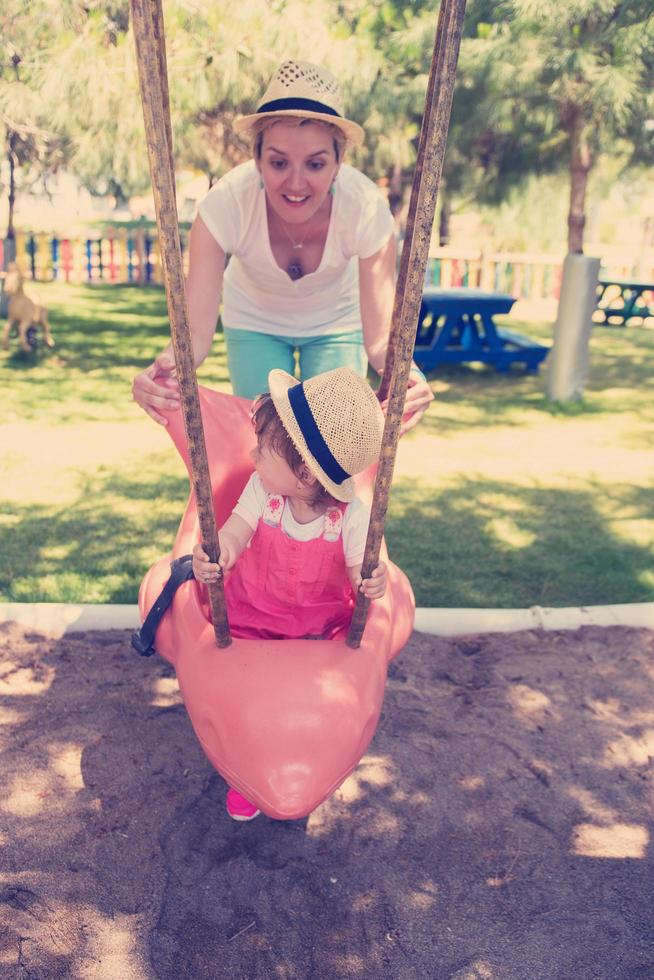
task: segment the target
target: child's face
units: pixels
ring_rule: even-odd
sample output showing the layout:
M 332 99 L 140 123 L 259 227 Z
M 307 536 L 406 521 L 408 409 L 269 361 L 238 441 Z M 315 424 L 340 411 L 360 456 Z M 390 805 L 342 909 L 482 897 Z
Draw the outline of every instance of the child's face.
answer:
M 257 446 L 250 454 L 257 473 L 261 479 L 267 493 L 280 494 L 286 496 L 301 496 L 303 488 L 302 481 L 293 471 L 285 459 L 260 439 Z

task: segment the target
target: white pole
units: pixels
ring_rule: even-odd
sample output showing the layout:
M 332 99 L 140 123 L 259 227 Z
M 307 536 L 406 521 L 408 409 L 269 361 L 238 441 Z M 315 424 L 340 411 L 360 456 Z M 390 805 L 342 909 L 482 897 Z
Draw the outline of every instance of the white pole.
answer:
M 589 344 L 592 327 L 592 315 L 596 305 L 597 285 L 601 259 L 588 257 L 581 254 L 571 253 L 564 259 L 562 284 L 557 317 L 554 329 L 554 341 L 549 363 L 547 389 L 549 398 L 555 401 L 562 402 L 581 399 L 589 375 Z

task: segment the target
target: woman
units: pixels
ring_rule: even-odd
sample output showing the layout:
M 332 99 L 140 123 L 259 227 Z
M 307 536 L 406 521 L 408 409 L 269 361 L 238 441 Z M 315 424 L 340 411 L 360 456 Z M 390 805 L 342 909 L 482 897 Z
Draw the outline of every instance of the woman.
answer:
M 360 145 L 364 130 L 342 115 L 337 79 L 323 68 L 305 62 L 285 61 L 275 74 L 256 113 L 238 119 L 234 129 L 250 137 L 254 159 L 235 168 L 215 185 L 200 204 L 189 239 L 188 305 L 196 368 L 210 351 L 222 297 L 222 317 L 232 386 L 236 395 L 252 398 L 265 389 L 269 371 L 277 367 L 293 375 L 297 350 L 302 381 L 338 366 L 349 366 L 365 377 L 368 361 L 380 374 L 383 370 L 393 303 L 396 260 L 394 225 L 388 206 L 373 182 L 342 160 L 347 144 Z M 159 410 L 175 410 L 180 402 L 171 344 L 134 380 L 133 398 L 156 422 L 167 424 Z M 412 367 L 405 409 L 404 432 L 417 423 L 434 396 L 416 365 Z

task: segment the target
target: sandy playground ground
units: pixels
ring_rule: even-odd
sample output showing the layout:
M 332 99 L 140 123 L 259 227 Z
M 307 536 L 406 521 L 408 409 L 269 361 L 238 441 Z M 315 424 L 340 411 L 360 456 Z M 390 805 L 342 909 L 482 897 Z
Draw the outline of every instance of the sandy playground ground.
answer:
M 51 638 L 9 623 L 0 628 L 0 682 L 3 760 L 0 794 L 0 977 L 27 979 L 79 978 L 187 980 L 337 980 L 341 978 L 428 980 L 650 980 L 654 975 L 653 815 L 654 695 L 654 632 L 622 628 L 590 628 L 564 633 L 529 632 L 442 639 L 416 633 L 392 666 L 381 723 L 366 757 L 338 793 L 305 820 L 283 823 L 261 817 L 249 824 L 232 823 L 224 811 L 225 784 L 206 761 L 195 740 L 170 667 L 158 658 L 143 660 L 131 652 L 128 632 L 98 632 Z

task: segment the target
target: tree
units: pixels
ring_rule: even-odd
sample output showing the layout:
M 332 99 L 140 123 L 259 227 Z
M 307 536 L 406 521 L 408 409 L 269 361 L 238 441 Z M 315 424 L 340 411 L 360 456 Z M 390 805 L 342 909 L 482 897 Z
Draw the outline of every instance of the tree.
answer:
M 438 12 L 424 0 L 377 0 L 373 3 L 351 0 L 343 5 L 346 27 L 366 43 L 360 62 L 360 84 L 351 101 L 353 116 L 364 126 L 366 134 L 365 144 L 355 159 L 371 177 L 385 176 L 391 209 L 400 221 L 407 204 L 407 190 L 411 183 L 419 136 L 426 88 Z
M 354 33 L 330 0 L 289 0 L 283 3 L 269 3 L 262 0 L 245 0 L 236 6 L 223 0 L 217 2 L 187 10 L 180 4 L 167 11 L 166 31 L 169 41 L 169 66 L 173 114 L 183 126 L 184 138 L 179 140 L 177 151 L 180 164 L 191 165 L 203 170 L 211 181 L 250 155 L 247 143 L 233 131 L 233 122 L 238 115 L 253 112 L 274 70 L 286 58 L 318 61 L 338 75 L 350 111 L 354 111 L 375 74 L 378 60 L 368 35 Z M 311 37 L 311 50 L 307 51 L 307 37 Z
M 44 83 L 59 95 L 52 114 L 53 123 L 70 134 L 73 150 L 70 168 L 92 194 L 112 193 L 120 203 L 133 194 L 144 192 L 150 185 L 134 43 L 129 30 L 129 0 L 79 3 L 69 0 L 68 13 L 50 49 Z
M 653 26 L 648 2 L 605 0 L 507 0 L 491 5 L 486 0 L 474 6 L 483 13 L 476 23 L 476 54 L 486 74 L 488 89 L 478 105 L 489 121 L 483 131 L 490 151 L 484 168 L 502 172 L 503 184 L 512 173 L 516 178 L 539 170 L 568 167 L 569 177 L 568 249 L 572 252 L 582 252 L 588 177 L 600 154 L 623 152 L 626 143 L 632 147 L 633 158 L 652 159 L 654 144 L 646 121 L 654 117 L 651 85 Z M 507 138 L 506 121 L 511 122 L 513 137 Z
M 568 238 L 570 251 L 582 251 L 588 176 L 600 154 L 628 154 L 632 162 L 647 163 L 654 159 L 654 28 L 647 0 L 469 0 L 465 23 L 441 193 L 442 206 L 447 214 L 451 196 L 498 204 L 528 176 L 568 168 L 570 189 Z M 405 93 L 408 119 L 418 124 L 422 106 L 416 88 L 424 89 L 434 34 L 434 15 L 420 4 L 395 0 L 395 29 L 383 44 L 395 95 L 390 103 L 400 105 Z
M 570 252 L 583 252 L 586 192 L 589 174 L 600 153 L 611 153 L 618 140 L 632 140 L 639 153 L 647 153 L 647 134 L 643 122 L 653 115 L 652 90 L 645 87 L 651 76 L 651 54 L 654 32 L 650 3 L 637 1 L 619 2 L 612 0 L 570 0 L 564 5 L 553 0 L 515 0 L 510 6 L 510 34 L 518 50 L 526 54 L 528 101 L 542 109 L 545 95 L 549 101 L 547 112 L 553 112 L 568 154 L 570 179 L 570 202 L 568 220 L 568 248 Z
M 8 172 L 8 221 L 6 238 L 14 239 L 14 214 L 19 172 L 23 183 L 47 180 L 48 175 L 55 172 L 68 158 L 70 147 L 65 133 L 51 126 L 52 94 L 43 83 L 44 54 L 51 44 L 57 30 L 49 8 L 34 2 L 28 12 L 24 3 L 7 2 L 0 15 L 0 130 Z
M 443 239 L 448 238 L 447 219 L 452 199 L 498 204 L 529 175 L 569 169 L 571 193 L 569 235 L 571 250 L 582 249 L 586 186 L 590 170 L 600 154 L 618 154 L 640 164 L 652 160 L 654 47 L 647 0 L 538 0 L 469 0 L 441 191 Z M 204 171 L 208 184 L 247 156 L 247 147 L 232 127 L 235 116 L 252 111 L 274 68 L 285 57 L 309 58 L 329 66 L 340 78 L 348 112 L 366 127 L 366 142 L 353 158 L 372 178 L 386 176 L 392 210 L 401 211 L 411 179 L 436 25 L 436 12 L 425 0 L 244 0 L 236 6 L 224 0 L 201 5 L 184 0 L 167 0 L 165 16 L 176 164 Z M 66 159 L 91 192 L 111 192 L 119 199 L 145 191 L 149 181 L 128 0 L 30 0 L 6 0 L 0 15 L 0 113 L 9 160 L 9 194 L 15 198 L 15 174 L 44 173 Z
M 248 155 L 248 146 L 232 129 L 235 117 L 253 110 L 274 69 L 286 57 L 318 60 L 337 73 L 351 99 L 359 98 L 370 76 L 366 71 L 370 47 L 369 38 L 345 31 L 331 0 L 289 0 L 273 4 L 263 0 L 245 0 L 238 5 L 222 0 L 203 5 L 170 0 L 164 10 L 173 136 L 176 166 L 202 170 L 210 183 Z M 134 45 L 129 22 L 127 0 L 111 3 L 94 2 L 79 8 L 60 35 L 49 62 L 49 81 L 61 98 L 54 117 L 60 125 L 66 122 L 74 138 L 73 169 L 89 189 L 122 197 L 145 190 L 149 183 Z M 306 50 L 306 37 L 311 36 L 311 53 Z

